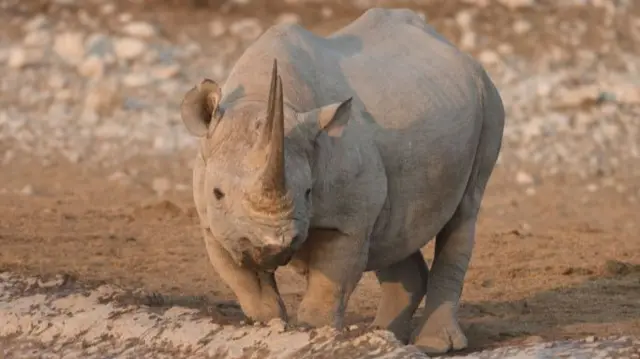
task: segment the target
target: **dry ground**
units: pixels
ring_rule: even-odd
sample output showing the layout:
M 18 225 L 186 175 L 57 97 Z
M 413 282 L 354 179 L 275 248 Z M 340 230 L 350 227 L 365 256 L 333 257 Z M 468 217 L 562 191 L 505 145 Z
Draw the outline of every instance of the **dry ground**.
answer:
M 610 335 L 640 335 L 640 242 L 638 238 L 638 206 L 612 189 L 591 193 L 585 190 L 587 183 L 573 178 L 557 179 L 539 184 L 536 195 L 527 196 L 498 168 L 488 190 L 481 216 L 476 247 L 464 290 L 461 316 L 470 338 L 471 350 L 524 341 Z M 0 226 L 0 270 L 47 276 L 64 273 L 83 281 L 96 281 L 180 296 L 205 295 L 219 310 L 218 320 L 240 321 L 242 317 L 236 306 L 227 304 L 234 297 L 218 278 L 209 263 L 198 233 L 189 191 L 174 192 L 159 200 L 150 188 L 140 185 L 123 188 L 105 179 L 107 173 L 59 164 L 45 168 L 17 163 L 0 173 L 0 182 L 10 187 L 18 186 L 28 178 L 35 191 L 35 195 L 4 194 L 0 196 L 0 211 L 4 214 Z M 379 293 L 374 277 L 366 275 L 349 305 L 350 324 L 370 321 L 374 315 Z M 161 166 L 167 159 L 134 163 L 146 172 L 137 177 L 141 182 L 160 173 L 185 183 L 190 179 L 178 161 L 168 169 Z M 303 292 L 303 279 L 284 268 L 279 274 L 279 282 L 290 310 L 296 306 Z M 621 176 L 618 182 L 637 187 L 637 179 Z M 426 257 L 431 257 L 432 247 L 425 248 Z
M 476 246 L 464 291 L 461 318 L 470 339 L 470 351 L 517 342 L 611 335 L 640 335 L 640 187 L 640 180 L 624 169 L 607 175 L 611 186 L 601 186 L 592 191 L 588 185 L 603 182 L 602 178 L 581 178 L 560 175 L 538 180 L 534 194 L 525 194 L 524 188 L 514 183 L 512 173 L 499 165 L 488 188 L 481 215 Z M 198 231 L 191 198 L 188 162 L 191 158 L 181 154 L 170 158 L 139 158 L 122 165 L 121 170 L 134 169 L 138 172 L 132 184 L 124 186 L 107 179 L 114 169 L 102 170 L 71 164 L 63 160 L 44 166 L 28 158 L 17 159 L 0 169 L 0 187 L 10 190 L 0 194 L 0 270 L 45 277 L 64 273 L 85 282 L 109 282 L 128 288 L 181 296 L 205 295 L 217 310 L 218 320 L 241 321 L 242 317 L 228 288 L 220 281 L 209 263 Z M 349 304 L 349 323 L 369 322 L 373 317 L 379 294 L 375 279 L 367 273 Z M 303 280 L 284 268 L 278 279 L 290 311 L 294 310 L 303 292 Z M 193 13 L 193 8 L 172 8 L 165 2 L 153 16 L 186 27 L 203 13 Z M 304 10 L 296 9 L 309 25 L 319 30 L 346 22 L 351 15 L 348 8 L 329 25 L 317 16 L 318 6 Z M 160 199 L 149 185 L 159 175 L 188 186 L 182 191 L 171 191 Z M 526 43 L 514 43 L 515 51 L 533 55 L 545 49 L 535 46 L 545 41 L 553 43 L 553 33 L 540 33 L 538 38 Z M 452 6 L 434 6 L 425 10 L 434 18 L 445 19 L 455 12 Z M 13 8 L 16 15 L 43 9 L 47 1 L 23 1 L 24 9 Z M 563 14 L 572 17 L 599 19 L 596 12 Z M 32 185 L 33 195 L 12 193 L 26 184 Z M 495 41 L 509 41 L 508 34 L 490 37 Z M 230 16 L 242 16 L 242 10 L 229 8 Z M 620 195 L 615 185 L 625 185 L 629 190 Z M 11 143 L 0 143 L 0 153 L 12 147 Z M 268 16 L 271 10 L 260 12 L 253 8 L 252 12 Z M 433 246 L 428 246 L 424 252 L 430 258 Z M 140 11 L 140 5 L 131 5 L 131 12 Z M 256 7 L 265 6 L 266 1 L 254 1 Z M 629 48 L 635 45 L 622 42 L 618 45 Z M 529 173 L 538 173 L 539 168 L 528 168 Z M 501 18 L 498 8 L 495 18 Z

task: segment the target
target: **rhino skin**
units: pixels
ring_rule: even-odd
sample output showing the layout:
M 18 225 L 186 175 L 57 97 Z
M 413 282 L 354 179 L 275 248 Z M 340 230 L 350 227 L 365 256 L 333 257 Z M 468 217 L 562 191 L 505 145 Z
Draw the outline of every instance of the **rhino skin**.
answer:
M 390 329 L 401 341 L 414 344 L 428 354 L 464 349 L 468 342 L 457 321 L 457 309 L 474 242 L 476 223 L 483 195 L 501 148 L 505 114 L 500 95 L 480 63 L 459 50 L 411 10 L 373 8 L 330 36 L 320 37 L 297 25 L 275 25 L 258 38 L 237 61 L 223 87 L 207 78 L 186 93 L 180 110 L 185 127 L 201 140 L 193 173 L 193 195 L 211 263 L 236 296 L 246 316 L 262 323 L 276 317 L 288 319 L 273 273 L 277 267 L 290 264 L 306 276 L 307 290 L 297 312 L 297 324 L 341 328 L 349 297 L 365 271 L 375 271 L 383 292 L 373 327 Z M 429 270 L 420 250 L 435 236 L 435 259 Z M 425 296 L 424 318 L 413 332 L 409 322 Z

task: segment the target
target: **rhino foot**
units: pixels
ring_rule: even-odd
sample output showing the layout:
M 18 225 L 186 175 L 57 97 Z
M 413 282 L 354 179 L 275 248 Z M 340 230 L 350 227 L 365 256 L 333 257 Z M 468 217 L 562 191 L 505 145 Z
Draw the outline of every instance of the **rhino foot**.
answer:
M 423 326 L 418 328 L 415 334 L 414 345 L 427 354 L 442 354 L 452 350 L 458 350 L 465 349 L 468 345 L 468 341 L 461 329 L 456 318 L 454 307 L 451 303 L 444 303 L 429 316 Z

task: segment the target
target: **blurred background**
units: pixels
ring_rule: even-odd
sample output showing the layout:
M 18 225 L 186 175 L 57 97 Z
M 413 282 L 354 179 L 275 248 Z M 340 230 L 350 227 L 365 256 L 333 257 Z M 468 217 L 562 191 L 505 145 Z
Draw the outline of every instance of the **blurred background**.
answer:
M 235 60 L 266 28 L 277 23 L 297 23 L 324 36 L 353 20 L 369 7 L 404 7 L 414 9 L 445 36 L 483 63 L 501 93 L 508 114 L 502 152 L 483 205 L 477 243 L 463 296 L 462 321 L 474 349 L 514 342 L 613 334 L 640 335 L 640 246 L 638 216 L 640 212 L 640 2 L 631 0 L 386 0 L 240 0 L 228 1 L 184 0 L 0 0 L 0 271 L 49 276 L 65 273 L 79 281 L 101 281 L 173 295 L 204 295 L 212 301 L 234 299 L 209 265 L 197 226 L 191 195 L 191 171 L 196 142 L 183 128 L 178 107 L 184 93 L 205 76 L 223 83 Z M 371 321 L 379 295 L 375 279 L 367 274 L 349 306 L 350 323 Z M 295 307 L 304 287 L 301 279 L 285 269 L 277 275 L 288 306 Z M 221 320 L 240 320 L 237 307 L 221 312 Z M 429 259 L 433 250 L 429 245 L 424 252 Z

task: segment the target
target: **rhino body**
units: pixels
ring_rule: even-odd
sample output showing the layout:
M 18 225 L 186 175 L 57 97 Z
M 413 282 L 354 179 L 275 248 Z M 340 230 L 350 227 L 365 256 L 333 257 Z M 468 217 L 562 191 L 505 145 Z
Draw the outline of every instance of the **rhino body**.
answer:
M 273 275 L 275 267 L 290 263 L 308 278 L 307 290 L 297 314 L 298 322 L 316 326 L 328 324 L 340 328 L 349 297 L 364 271 L 375 271 L 382 288 L 382 299 L 373 325 L 393 331 L 400 340 L 411 342 L 430 354 L 465 348 L 468 343 L 457 322 L 457 307 L 474 242 L 476 221 L 484 191 L 500 151 L 505 116 L 501 97 L 481 65 L 455 47 L 409 9 L 370 9 L 350 24 L 327 37 L 319 37 L 297 25 L 276 25 L 265 32 L 237 61 L 223 87 L 207 79 L 185 95 L 181 114 L 188 129 L 202 140 L 194 171 L 194 196 L 211 262 L 237 296 L 246 315 L 261 322 L 276 317 L 287 318 Z M 420 251 L 434 236 L 436 240 L 434 263 L 429 271 Z M 411 317 L 426 294 L 425 316 L 412 335 L 410 328 Z

